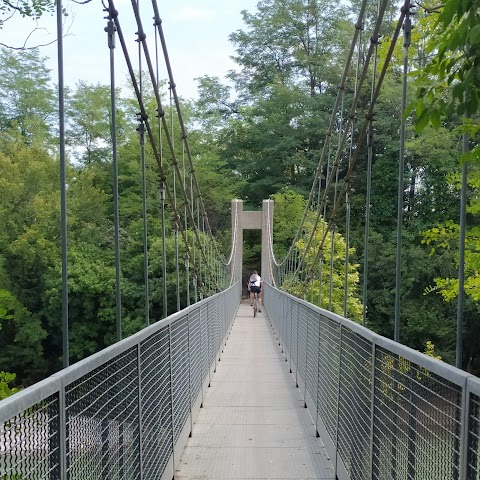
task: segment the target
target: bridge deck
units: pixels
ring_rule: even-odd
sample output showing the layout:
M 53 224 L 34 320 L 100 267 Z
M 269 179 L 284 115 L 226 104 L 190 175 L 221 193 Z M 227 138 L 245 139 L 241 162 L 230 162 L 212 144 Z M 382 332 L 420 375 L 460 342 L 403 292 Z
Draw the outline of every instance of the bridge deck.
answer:
M 200 412 L 175 474 L 176 479 L 226 480 L 231 479 L 316 479 L 329 480 L 334 479 L 334 470 L 320 439 L 316 439 L 314 426 L 295 383 L 270 325 L 263 312 L 254 320 L 251 307 L 246 303 L 242 303 L 236 316 L 230 336 L 204 401 L 204 407 Z

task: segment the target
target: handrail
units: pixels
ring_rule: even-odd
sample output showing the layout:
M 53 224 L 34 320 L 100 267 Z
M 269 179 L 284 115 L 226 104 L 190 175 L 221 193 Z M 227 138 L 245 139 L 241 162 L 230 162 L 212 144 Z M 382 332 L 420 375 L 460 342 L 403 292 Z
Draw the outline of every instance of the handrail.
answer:
M 396 478 L 401 479 L 463 480 L 477 479 L 479 475 L 480 379 L 463 371 L 381 336 L 349 320 L 327 311 L 266 284 L 264 298 L 265 307 L 292 373 L 315 422 L 317 433 L 322 439 L 335 467 L 335 473 L 339 480 Z
M 204 391 L 209 382 L 240 301 L 239 289 L 234 285 L 228 289 L 194 304 L 0 402 L 0 478 L 56 479 L 91 478 L 172 478 L 176 463 L 190 433 L 194 418 L 203 400 Z

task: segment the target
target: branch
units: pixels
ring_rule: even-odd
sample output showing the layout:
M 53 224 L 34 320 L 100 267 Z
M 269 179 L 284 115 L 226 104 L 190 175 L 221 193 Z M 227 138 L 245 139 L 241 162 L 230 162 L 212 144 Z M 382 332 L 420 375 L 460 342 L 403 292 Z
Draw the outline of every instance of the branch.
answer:
M 417 2 L 417 5 L 422 8 L 425 12 L 430 13 L 434 13 L 444 8 L 445 4 L 444 3 L 436 6 L 431 7 L 427 7 L 427 6 L 419 2 Z
M 3 0 L 3 1 L 6 5 L 12 9 L 17 11 L 23 13 L 23 11 L 18 5 L 18 3 L 16 6 L 12 4 L 12 3 L 7 0 Z
M 36 21 L 37 26 L 28 34 L 22 46 L 18 47 L 13 46 L 0 42 L 0 46 L 2 46 L 11 50 L 23 51 L 36 49 L 36 48 L 48 46 L 58 41 L 55 39 L 49 42 L 35 45 L 31 47 L 27 47 L 26 45 L 30 37 L 38 30 L 48 30 L 43 27 L 38 27 L 38 21 Z M 73 25 L 74 16 L 72 16 L 72 21 L 69 25 L 66 32 L 62 37 L 63 38 L 73 35 L 69 33 L 72 25 Z M 65 26 L 66 19 L 63 25 Z

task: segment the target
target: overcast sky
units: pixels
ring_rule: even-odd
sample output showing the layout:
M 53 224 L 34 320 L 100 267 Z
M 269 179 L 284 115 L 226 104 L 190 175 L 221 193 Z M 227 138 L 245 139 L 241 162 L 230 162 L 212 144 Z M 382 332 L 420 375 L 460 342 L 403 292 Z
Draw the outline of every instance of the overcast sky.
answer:
M 196 93 L 196 84 L 194 78 L 206 75 L 223 77 L 234 64 L 229 57 L 235 52 L 228 39 L 229 34 L 243 26 L 240 12 L 244 9 L 254 13 L 258 0 L 181 0 L 165 2 L 158 2 L 178 94 L 186 98 L 194 97 Z M 92 83 L 109 84 L 109 53 L 106 34 L 104 30 L 106 23 L 100 0 L 95 0 L 85 5 L 77 5 L 65 0 L 64 5 L 69 11 L 65 26 L 67 35 L 64 40 L 65 84 L 74 86 L 77 81 L 82 80 Z M 56 16 L 47 16 L 38 23 L 38 29 L 34 31 L 36 25 L 33 20 L 13 17 L 0 32 L 0 42 L 17 47 L 24 45 L 29 46 L 48 43 L 56 38 Z M 129 48 L 135 68 L 138 68 L 138 52 L 135 41 L 136 24 L 135 24 L 130 0 L 115 0 L 115 6 L 119 13 L 119 17 L 123 32 L 129 44 Z M 151 55 L 154 56 L 153 30 L 151 4 L 150 0 L 140 0 L 144 28 L 150 43 Z M 57 48 L 55 44 L 41 49 L 42 54 L 50 58 L 47 65 L 52 71 L 53 79 L 57 82 Z M 115 52 L 118 83 L 125 84 L 126 69 L 119 41 Z

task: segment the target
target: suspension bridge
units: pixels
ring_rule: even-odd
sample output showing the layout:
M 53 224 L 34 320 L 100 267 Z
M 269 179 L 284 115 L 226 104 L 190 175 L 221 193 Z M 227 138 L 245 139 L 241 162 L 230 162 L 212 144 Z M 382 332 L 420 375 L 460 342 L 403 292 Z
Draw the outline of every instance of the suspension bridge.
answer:
M 372 164 L 372 143 L 375 106 L 393 50 L 403 28 L 404 55 L 408 59 L 411 5 L 407 1 L 401 9 L 384 63 L 377 69 L 377 46 L 387 1 L 380 0 L 377 17 L 371 28 L 369 49 L 358 51 L 367 1 L 361 3 L 348 56 L 305 212 L 286 258 L 275 258 L 273 237 L 274 203 L 264 199 L 261 211 L 246 211 L 241 200 L 231 200 L 231 250 L 228 258 L 223 257 L 210 224 L 196 175 L 156 0 L 149 12 L 140 11 L 139 2 L 132 1 L 133 32 L 124 32 L 121 12 L 108 0 L 106 31 L 110 50 L 116 267 L 116 315 L 117 343 L 73 365 L 69 365 L 68 310 L 68 273 L 65 165 L 65 134 L 63 114 L 63 71 L 59 68 L 60 153 L 62 181 L 63 370 L 0 402 L 0 479 L 324 479 L 366 479 L 479 480 L 480 379 L 377 334 L 349 319 L 348 291 L 349 219 L 349 184 L 362 146 L 366 141 L 369 169 Z M 149 143 L 160 177 L 162 224 L 169 213 L 174 221 L 176 273 L 176 313 L 167 316 L 166 249 L 163 241 L 163 319 L 149 318 L 148 233 L 145 205 L 145 173 L 143 178 L 144 208 L 145 329 L 127 338 L 122 338 L 117 158 L 115 135 L 115 50 L 119 43 L 139 106 L 138 123 L 142 167 L 145 172 L 145 142 Z M 244 230 L 261 230 L 261 272 L 264 283 L 262 312 L 255 320 L 247 299 L 242 301 L 243 238 Z M 336 213 L 345 207 L 347 220 L 343 317 L 332 312 L 332 285 L 327 296 L 321 293 L 322 270 L 332 273 Z M 159 85 L 158 52 L 163 52 L 170 91 L 170 108 L 165 110 Z M 344 94 L 356 51 L 358 56 L 354 93 L 347 112 Z M 141 65 L 145 66 L 155 102 L 155 113 L 146 106 Z M 363 125 L 358 122 L 359 97 L 366 89 L 371 91 Z M 369 193 L 367 188 L 364 268 L 367 269 Z M 181 139 L 180 155 L 174 143 L 173 111 L 177 117 Z M 404 148 L 405 119 L 400 119 L 400 156 Z M 346 151 L 350 151 L 342 179 L 338 176 Z M 142 18 L 154 19 L 151 33 L 143 26 Z M 59 62 L 61 67 L 62 27 L 59 20 Z M 396 304 L 396 341 L 399 333 L 399 300 Z M 138 72 L 134 67 L 132 50 L 139 54 Z M 374 64 L 371 84 L 366 86 L 368 69 Z M 402 256 L 400 232 L 397 257 Z M 181 298 L 186 298 L 186 308 L 181 309 Z M 402 207 L 399 200 L 399 221 L 401 225 Z M 154 38 L 155 54 L 150 52 Z

